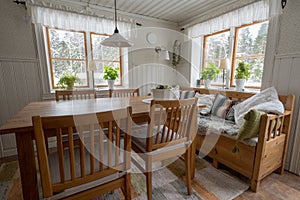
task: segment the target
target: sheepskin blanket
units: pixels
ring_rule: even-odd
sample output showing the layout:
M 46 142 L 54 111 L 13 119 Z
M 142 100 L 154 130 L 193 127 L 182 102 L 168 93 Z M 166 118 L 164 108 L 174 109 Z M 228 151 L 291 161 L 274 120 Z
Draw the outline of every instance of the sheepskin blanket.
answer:
M 275 88 L 273 86 L 262 91 L 247 99 L 235 106 L 235 110 L 234 116 L 235 114 L 235 121 L 239 128 L 240 127 L 242 126 L 245 120 L 244 119 L 245 114 L 249 112 L 251 109 L 255 109 L 261 111 L 267 112 L 268 113 L 283 114 L 284 112 L 284 107 L 282 103 L 278 98 L 278 94 Z

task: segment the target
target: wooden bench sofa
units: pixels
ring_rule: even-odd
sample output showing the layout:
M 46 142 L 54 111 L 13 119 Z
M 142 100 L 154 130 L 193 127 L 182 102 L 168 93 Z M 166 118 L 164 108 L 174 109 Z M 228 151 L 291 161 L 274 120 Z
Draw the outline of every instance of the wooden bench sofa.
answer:
M 275 171 L 279 173 L 283 173 L 289 135 L 291 125 L 294 102 L 294 95 L 281 96 L 280 94 L 279 99 L 283 104 L 285 108 L 284 115 L 264 114 L 261 118 L 258 137 L 258 141 L 255 146 L 250 146 L 242 142 L 233 139 L 222 134 L 216 137 L 219 137 L 215 144 L 207 155 L 212 158 L 214 167 L 218 168 L 220 162 L 221 163 L 245 176 L 251 180 L 251 190 L 256 192 L 262 179 L 271 173 Z M 221 90 L 213 90 L 194 88 L 193 89 L 201 94 L 213 94 L 220 93 L 233 100 L 243 101 L 256 93 Z M 199 130 L 194 141 L 195 146 L 198 151 L 205 142 L 205 138 L 207 135 L 199 133 Z M 239 153 L 234 153 L 232 150 L 237 143 L 239 149 Z M 283 123 L 278 126 L 277 125 L 279 119 L 281 119 Z M 274 124 L 276 124 L 276 134 L 274 134 Z

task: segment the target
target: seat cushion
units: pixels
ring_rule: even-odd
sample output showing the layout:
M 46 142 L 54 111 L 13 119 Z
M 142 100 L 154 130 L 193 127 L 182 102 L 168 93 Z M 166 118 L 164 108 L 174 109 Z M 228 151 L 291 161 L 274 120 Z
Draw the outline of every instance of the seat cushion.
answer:
M 255 110 L 255 109 L 251 110 L 244 116 L 245 121 L 241 128 L 239 130 L 237 138 L 239 140 L 247 139 L 255 137 L 257 137 L 259 130 L 261 118 L 261 116 L 265 114 L 265 112 Z
M 230 109 L 234 104 L 233 104 L 234 102 L 225 96 L 224 96 L 221 94 L 217 94 L 214 101 L 213 106 L 212 104 L 211 114 L 218 117 L 225 119 L 227 114 Z
M 186 99 L 193 98 L 195 95 L 195 91 L 193 90 L 182 90 L 184 91 L 180 91 L 180 99 Z
M 208 116 L 203 116 L 199 114 L 198 115 L 198 134 L 208 134 L 211 132 L 218 133 L 222 134 L 222 133 L 230 135 L 237 135 L 237 134 L 239 130 L 238 125 L 237 127 L 233 121 L 232 121 L 210 115 Z
M 138 147 L 141 151 L 146 152 L 146 148 L 147 132 L 148 125 L 144 125 L 137 128 L 133 128 L 132 135 L 132 143 Z M 154 135 L 158 134 L 158 141 L 161 141 L 162 137 L 162 135 L 160 131 L 156 131 L 159 129 L 159 130 L 163 128 L 162 127 L 158 128 L 159 127 L 154 127 L 153 134 Z M 152 138 L 152 144 L 155 144 L 156 140 L 156 136 Z M 173 139 L 176 139 L 176 134 L 173 134 Z M 165 133 L 164 140 L 165 141 L 167 136 Z M 171 135 L 168 137 L 170 137 L 169 140 L 171 139 Z M 167 130 L 166 131 L 167 133 Z
M 202 94 L 196 93 L 195 95 L 198 99 L 197 105 L 203 105 L 206 107 L 204 108 L 199 109 L 199 113 L 203 115 L 206 115 L 210 114 L 212 105 L 213 105 L 214 99 L 215 99 L 215 95 L 213 94 Z
M 59 171 L 59 160 L 57 151 L 53 150 L 48 156 L 49 163 L 50 167 L 50 172 L 51 178 L 53 183 L 57 183 L 60 182 Z M 90 167 L 90 158 L 91 146 L 89 142 L 88 143 L 89 138 L 86 138 L 86 142 L 84 150 L 84 156 L 85 170 L 84 174 L 87 175 L 91 174 Z M 69 148 L 65 148 L 63 153 L 64 157 L 64 166 L 65 180 L 71 180 L 70 167 L 70 159 Z M 77 178 L 81 176 L 80 159 L 80 148 L 76 147 L 74 150 L 75 158 L 75 177 Z M 95 138 L 94 153 L 95 171 L 99 170 L 100 157 L 100 147 L 97 138 Z M 105 169 L 109 167 L 108 158 L 108 139 L 106 139 L 104 143 L 104 151 L 103 156 L 103 160 L 102 164 L 103 164 Z M 114 143 L 111 143 L 111 152 L 110 161 L 111 159 L 110 168 L 116 166 L 115 151 L 116 153 L 117 148 Z M 118 149 L 120 152 L 118 160 L 118 163 L 124 163 L 124 152 L 122 149 Z M 121 141 L 121 146 L 125 146 L 123 144 L 123 138 Z

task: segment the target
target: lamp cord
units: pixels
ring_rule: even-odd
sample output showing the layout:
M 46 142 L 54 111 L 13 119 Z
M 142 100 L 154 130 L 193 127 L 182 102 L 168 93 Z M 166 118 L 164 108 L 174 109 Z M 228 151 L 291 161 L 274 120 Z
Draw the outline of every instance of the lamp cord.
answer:
M 116 4 L 116 0 L 114 0 L 115 12 L 115 29 L 114 33 L 119 33 L 118 29 L 117 28 L 117 13 Z

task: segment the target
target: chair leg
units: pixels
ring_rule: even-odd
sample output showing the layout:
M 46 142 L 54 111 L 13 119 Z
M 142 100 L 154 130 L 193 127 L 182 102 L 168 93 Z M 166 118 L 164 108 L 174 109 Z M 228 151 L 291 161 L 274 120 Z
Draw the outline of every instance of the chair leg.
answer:
M 125 176 L 125 183 L 124 192 L 125 200 L 131 200 L 131 178 L 130 173 L 127 173 Z
M 148 200 L 152 200 L 152 171 L 148 171 L 150 172 L 145 172 L 146 178 L 147 192 L 147 196 Z
M 193 180 L 195 176 L 195 168 L 196 154 L 196 150 L 195 145 L 196 147 L 195 141 L 196 140 L 194 140 L 191 145 L 191 179 Z
M 191 152 L 192 154 L 191 149 L 191 145 L 186 151 L 185 166 L 186 164 L 186 180 L 188 195 L 191 195 L 192 194 L 191 179 L 192 174 L 191 163 L 191 156 L 192 158 Z

